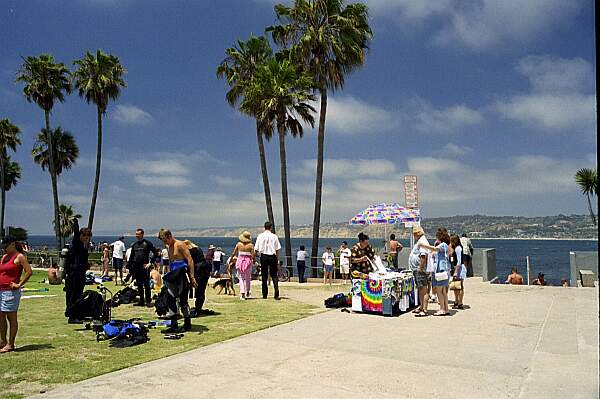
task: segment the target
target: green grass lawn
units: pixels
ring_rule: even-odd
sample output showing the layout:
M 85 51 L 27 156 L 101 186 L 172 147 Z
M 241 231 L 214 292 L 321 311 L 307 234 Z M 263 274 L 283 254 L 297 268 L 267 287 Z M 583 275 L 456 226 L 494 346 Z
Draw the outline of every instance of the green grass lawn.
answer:
M 94 333 L 84 329 L 83 325 L 68 325 L 64 316 L 64 294 L 61 286 L 51 286 L 37 282 L 43 280 L 45 273 L 35 271 L 26 288 L 50 288 L 48 293 L 26 292 L 22 295 L 56 295 L 55 297 L 22 299 L 19 311 L 20 327 L 16 343 L 17 351 L 0 355 L 0 398 L 17 398 L 47 390 L 58 384 L 68 384 L 106 373 L 222 341 L 255 331 L 305 317 L 315 312 L 315 307 L 291 300 L 280 301 L 256 299 L 241 302 L 238 297 L 215 294 L 210 286 L 208 287 L 206 308 L 216 311 L 217 315 L 192 319 L 193 330 L 179 340 L 164 340 L 158 329 L 150 329 L 150 342 L 129 348 L 110 348 L 107 342 L 96 342 Z M 113 309 L 113 318 L 125 319 L 139 316 L 144 320 L 157 320 L 153 309 L 123 305 Z M 115 284 L 107 283 L 108 287 L 115 292 Z M 259 294 L 260 287 L 255 287 L 255 295 Z M 92 290 L 96 286 L 86 286 Z

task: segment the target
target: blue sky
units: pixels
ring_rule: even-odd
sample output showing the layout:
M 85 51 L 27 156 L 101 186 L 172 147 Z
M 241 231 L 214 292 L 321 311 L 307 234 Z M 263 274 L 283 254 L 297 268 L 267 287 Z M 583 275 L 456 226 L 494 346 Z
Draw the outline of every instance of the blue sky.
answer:
M 535 216 L 586 212 L 586 204 L 572 178 L 578 168 L 596 166 L 594 31 L 593 1 L 585 0 L 562 1 L 475 0 L 471 1 L 367 0 L 374 36 L 364 67 L 348 76 L 346 86 L 330 99 L 326 132 L 323 222 L 346 220 L 371 202 L 403 201 L 402 175 L 418 174 L 423 217 L 471 214 Z M 106 119 L 101 185 L 94 226 L 96 233 L 118 233 L 142 226 L 147 228 L 258 225 L 266 218 L 253 121 L 229 107 L 225 101 L 226 84 L 214 76 L 226 48 L 275 22 L 272 0 L 171 1 L 135 0 L 3 0 L 0 6 L 0 118 L 8 118 L 23 130 L 23 145 L 13 157 L 23 165 L 23 179 L 7 196 L 7 222 L 41 234 L 51 232 L 51 193 L 48 175 L 33 163 L 30 152 L 35 136 L 43 124 L 43 113 L 37 106 L 27 103 L 13 79 L 23 56 L 49 53 L 69 65 L 87 50 L 101 49 L 118 56 L 127 69 L 127 86 L 116 103 L 110 104 Z M 94 169 L 96 132 L 95 108 L 73 94 L 51 114 L 51 123 L 74 133 L 82 153 L 74 168 L 60 176 L 59 201 L 70 204 L 87 219 Z M 312 222 L 316 144 L 315 131 L 307 130 L 303 139 L 287 139 L 291 218 L 293 225 Z M 281 222 L 278 147 L 275 139 L 267 145 L 268 166 L 275 200 L 276 222 Z

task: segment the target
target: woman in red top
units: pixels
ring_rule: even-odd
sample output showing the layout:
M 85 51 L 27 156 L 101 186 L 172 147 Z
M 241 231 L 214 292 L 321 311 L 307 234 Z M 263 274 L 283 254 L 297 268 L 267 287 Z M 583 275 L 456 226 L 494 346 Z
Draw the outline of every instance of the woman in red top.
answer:
M 15 339 L 17 334 L 18 328 L 17 312 L 19 305 L 21 294 L 21 289 L 31 276 L 32 270 L 26 258 L 21 252 L 22 250 L 15 237 L 7 236 L 2 241 L 2 246 L 4 249 L 5 253 L 0 262 L 0 353 L 5 353 L 13 351 L 15 347 Z M 10 335 L 7 341 L 8 324 L 10 323 Z M 24 269 L 25 275 L 21 281 L 21 276 Z

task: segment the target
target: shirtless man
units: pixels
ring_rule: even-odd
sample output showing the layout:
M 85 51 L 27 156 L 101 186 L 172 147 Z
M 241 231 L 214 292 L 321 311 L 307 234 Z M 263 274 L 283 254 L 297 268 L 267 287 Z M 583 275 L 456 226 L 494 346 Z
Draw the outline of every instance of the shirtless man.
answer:
M 403 246 L 396 239 L 395 234 L 391 234 L 390 236 L 389 247 L 389 252 L 391 256 L 392 264 L 392 265 L 394 269 L 398 269 L 398 254 L 403 248 Z
M 51 285 L 58 285 L 62 284 L 62 280 L 58 277 L 58 273 L 59 269 L 57 264 L 55 263 L 54 262 L 48 270 L 48 283 Z
M 511 268 L 511 273 L 507 278 L 506 283 L 509 284 L 518 285 L 522 285 L 523 283 L 523 278 L 519 273 L 518 275 L 518 271 L 516 267 Z
M 162 333 L 169 334 L 182 332 L 178 327 L 177 321 L 178 307 L 181 309 L 184 319 L 183 331 L 191 331 L 191 320 L 189 312 L 188 297 L 190 287 L 189 281 L 194 289 L 198 286 L 194 276 L 194 263 L 188 248 L 184 242 L 174 238 L 169 230 L 161 229 L 157 237 L 164 243 L 168 250 L 170 262 L 170 271 L 163 276 L 164 283 L 167 288 L 172 300 L 169 303 L 171 322 L 170 327 L 161 331 Z

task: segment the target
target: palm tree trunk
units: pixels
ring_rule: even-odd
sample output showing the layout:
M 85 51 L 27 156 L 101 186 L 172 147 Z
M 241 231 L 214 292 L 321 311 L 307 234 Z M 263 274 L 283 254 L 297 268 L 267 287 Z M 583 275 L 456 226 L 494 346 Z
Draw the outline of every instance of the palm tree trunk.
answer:
M 52 140 L 52 134 L 50 128 L 49 110 L 45 110 L 45 122 L 48 147 L 49 165 L 49 171 L 51 179 L 52 191 L 53 195 L 54 217 L 55 235 L 58 248 L 57 248 L 59 252 L 62 247 L 62 240 L 60 236 L 59 208 L 59 202 L 57 182 L 57 178 L 55 168 L 54 150 Z
M 0 238 L 4 238 L 4 231 L 5 209 L 5 169 L 4 171 L 5 165 L 5 160 L 6 156 L 4 150 L 2 150 L 2 154 L 0 154 L 0 176 L 1 198 L 2 204 L 0 214 L 1 212 L 0 219 Z
M 316 181 L 315 200 L 313 226 L 311 260 L 311 264 L 313 272 L 313 277 L 316 277 L 319 242 L 319 235 L 322 197 L 323 173 L 324 151 L 324 138 L 327 102 L 327 88 L 320 88 L 321 100 L 318 131 L 317 150 L 317 164 Z
M 94 185 L 91 202 L 91 204 L 88 222 L 88 228 L 92 229 L 97 198 L 99 184 L 101 165 L 102 143 L 102 113 L 100 107 L 97 108 L 98 128 L 97 146 L 96 163 L 96 169 Z
M 597 225 L 596 217 L 595 217 L 592 206 L 591 202 L 590 195 L 588 192 L 587 195 L 588 206 L 590 214 L 590 215 L 595 226 L 596 225 Z
M 264 189 L 266 206 L 267 210 L 268 220 L 273 224 L 272 232 L 275 233 L 275 227 L 273 211 L 272 206 L 272 201 L 267 167 L 266 163 L 266 159 L 263 139 L 263 135 L 260 129 L 258 119 L 256 122 L 257 135 L 260 163 Z
M 279 127 L 279 143 L 280 157 L 281 179 L 282 200 L 283 206 L 284 227 L 285 241 L 286 265 L 291 268 L 291 237 L 290 230 L 289 207 L 287 184 L 287 166 L 285 144 L 285 130 Z

